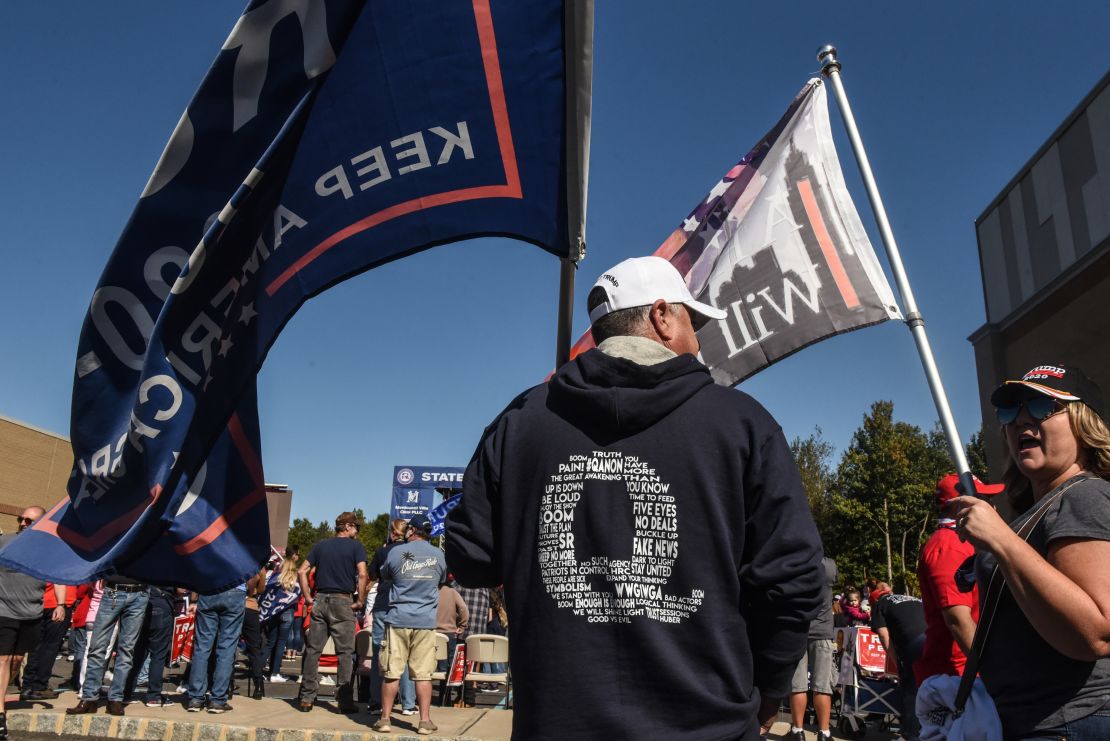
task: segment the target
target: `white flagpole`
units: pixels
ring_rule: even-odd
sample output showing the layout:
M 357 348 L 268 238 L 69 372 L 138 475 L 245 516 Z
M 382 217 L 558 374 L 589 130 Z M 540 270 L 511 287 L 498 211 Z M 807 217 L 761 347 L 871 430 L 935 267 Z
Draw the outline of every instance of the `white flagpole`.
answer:
M 822 73 L 830 82 L 836 95 L 841 113 L 876 220 L 880 234 L 904 307 L 905 320 L 912 333 L 948 445 L 950 456 L 960 476 L 966 494 L 975 495 L 975 489 L 961 440 L 955 424 L 925 329 L 924 319 L 918 309 L 874 176 L 840 77 L 841 64 L 837 59 L 837 49 L 827 44 L 818 50 L 818 59 L 822 64 Z

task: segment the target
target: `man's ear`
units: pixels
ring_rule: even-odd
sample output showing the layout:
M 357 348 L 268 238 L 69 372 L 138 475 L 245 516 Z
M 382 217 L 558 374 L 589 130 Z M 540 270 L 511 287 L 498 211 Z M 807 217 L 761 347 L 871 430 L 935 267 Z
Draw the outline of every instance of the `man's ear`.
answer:
M 676 331 L 675 318 L 668 303 L 662 299 L 658 299 L 652 305 L 649 310 L 649 319 L 656 334 L 661 341 L 668 342 L 674 337 Z

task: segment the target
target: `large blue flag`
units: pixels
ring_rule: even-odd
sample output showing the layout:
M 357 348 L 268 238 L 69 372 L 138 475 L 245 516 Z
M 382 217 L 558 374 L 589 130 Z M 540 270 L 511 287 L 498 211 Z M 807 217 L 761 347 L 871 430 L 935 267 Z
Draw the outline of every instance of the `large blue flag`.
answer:
M 443 242 L 490 234 L 510 235 L 563 257 L 574 254 L 582 242 L 588 133 L 592 6 L 586 0 L 257 0 L 246 8 L 171 137 L 93 295 L 79 343 L 71 429 L 75 460 L 66 498 L 0 554 L 0 562 L 55 582 L 76 583 L 116 571 L 153 583 L 182 585 L 208 593 L 241 581 L 269 557 L 269 537 L 254 378 L 272 342 L 302 302 L 351 275 Z

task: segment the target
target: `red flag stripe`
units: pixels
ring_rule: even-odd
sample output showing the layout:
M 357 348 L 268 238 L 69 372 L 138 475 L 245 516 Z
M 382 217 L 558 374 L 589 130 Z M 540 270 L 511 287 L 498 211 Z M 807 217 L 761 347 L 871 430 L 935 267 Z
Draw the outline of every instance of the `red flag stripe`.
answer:
M 814 193 L 811 183 L 806 178 L 799 180 L 796 184 L 802 199 L 804 207 L 814 233 L 839 291 L 848 308 L 857 308 L 860 304 L 859 299 L 827 229 Z

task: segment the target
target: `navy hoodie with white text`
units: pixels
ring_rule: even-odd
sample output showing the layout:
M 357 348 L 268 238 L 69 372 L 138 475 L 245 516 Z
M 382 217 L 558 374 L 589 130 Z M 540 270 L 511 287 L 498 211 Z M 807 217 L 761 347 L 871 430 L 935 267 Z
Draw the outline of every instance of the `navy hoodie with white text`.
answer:
M 761 692 L 770 697 L 787 695 L 795 666 L 805 650 L 809 623 L 821 606 L 821 546 L 793 458 L 779 426 L 763 407 L 744 393 L 714 385 L 705 366 L 688 354 L 647 367 L 594 349 L 563 365 L 549 381 L 523 393 L 487 428 L 464 477 L 463 502 L 447 516 L 447 565 L 462 585 L 505 587 L 514 696 L 514 739 L 654 738 L 711 740 L 759 738 L 756 714 Z

